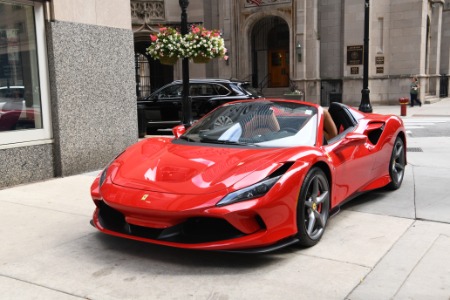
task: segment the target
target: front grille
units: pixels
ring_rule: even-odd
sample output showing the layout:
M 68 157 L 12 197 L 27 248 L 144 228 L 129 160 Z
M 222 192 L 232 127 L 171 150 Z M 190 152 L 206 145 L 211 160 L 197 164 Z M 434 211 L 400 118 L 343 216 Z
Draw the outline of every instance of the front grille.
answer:
M 224 219 L 200 217 L 190 218 L 181 223 L 171 227 L 163 229 L 152 228 L 134 225 L 126 222 L 124 215 L 120 212 L 110 207 L 103 202 L 98 204 L 99 210 L 99 221 L 103 227 L 116 232 L 143 238 L 180 243 L 191 244 L 226 240 L 240 237 L 246 235 L 234 227 Z

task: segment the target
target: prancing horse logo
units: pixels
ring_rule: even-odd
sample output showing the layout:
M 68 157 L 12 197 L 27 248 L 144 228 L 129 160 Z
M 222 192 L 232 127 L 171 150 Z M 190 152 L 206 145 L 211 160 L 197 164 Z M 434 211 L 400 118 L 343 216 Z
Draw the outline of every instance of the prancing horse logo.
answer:
M 147 199 L 148 195 L 149 194 L 144 194 L 141 199 L 141 201 L 145 201 Z

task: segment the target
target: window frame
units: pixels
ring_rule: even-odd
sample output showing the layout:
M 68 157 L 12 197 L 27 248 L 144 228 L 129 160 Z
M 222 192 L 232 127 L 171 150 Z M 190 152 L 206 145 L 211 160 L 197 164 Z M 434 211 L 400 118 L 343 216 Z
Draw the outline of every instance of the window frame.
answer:
M 34 11 L 34 22 L 36 38 L 37 60 L 38 66 L 39 82 L 41 106 L 42 128 L 34 129 L 8 131 L 0 132 L 0 149 L 43 144 L 53 142 L 52 137 L 50 100 L 49 77 L 46 38 L 44 4 L 39 2 L 19 1 L 7 1 L 7 3 L 32 6 Z
M 214 84 L 214 88 L 218 96 L 224 97 L 227 96 L 231 95 L 232 93 L 231 89 L 226 86 L 222 84 Z M 221 93 L 222 91 L 226 91 L 227 93 L 225 94 Z

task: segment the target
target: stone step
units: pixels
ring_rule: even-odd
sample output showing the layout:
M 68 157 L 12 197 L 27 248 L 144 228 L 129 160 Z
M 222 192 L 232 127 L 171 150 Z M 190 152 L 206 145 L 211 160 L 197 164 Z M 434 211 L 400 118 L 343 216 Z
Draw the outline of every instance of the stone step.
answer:
M 425 96 L 425 98 L 423 102 L 425 104 L 432 104 L 438 102 L 442 100 L 443 99 L 439 97 L 432 95 L 434 96 Z
M 286 87 L 282 88 L 264 88 L 262 91 L 262 92 L 265 97 L 282 97 L 285 93 L 289 93 L 290 92 L 289 87 Z

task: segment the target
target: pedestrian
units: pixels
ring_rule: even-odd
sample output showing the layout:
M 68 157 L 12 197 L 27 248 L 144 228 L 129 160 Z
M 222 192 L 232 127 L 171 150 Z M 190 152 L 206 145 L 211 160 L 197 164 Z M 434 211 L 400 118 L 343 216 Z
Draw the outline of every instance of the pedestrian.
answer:
M 418 97 L 420 89 L 420 87 L 419 82 L 417 77 L 413 77 L 410 86 L 410 106 L 413 107 L 414 107 L 415 103 L 418 103 L 419 106 L 423 105 Z

